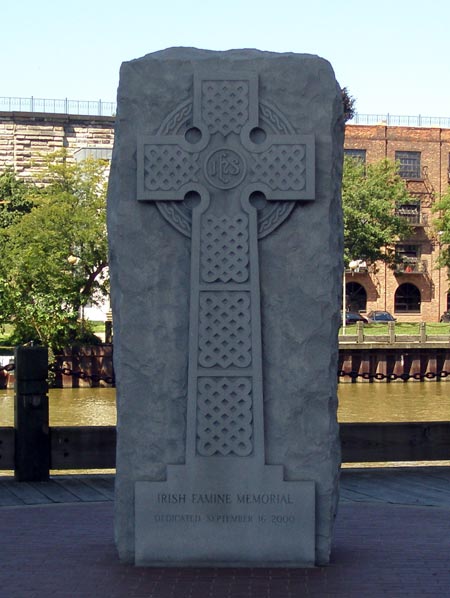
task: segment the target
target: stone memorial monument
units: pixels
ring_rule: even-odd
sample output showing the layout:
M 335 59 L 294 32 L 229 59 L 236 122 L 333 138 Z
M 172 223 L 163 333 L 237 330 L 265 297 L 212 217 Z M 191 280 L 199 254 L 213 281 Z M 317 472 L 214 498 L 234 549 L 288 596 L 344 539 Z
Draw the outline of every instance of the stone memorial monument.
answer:
M 340 196 L 343 131 L 341 94 L 329 63 L 315 56 L 240 50 L 217 52 L 175 47 L 122 65 L 116 131 L 110 180 L 108 214 L 118 409 L 118 435 L 115 518 L 116 540 L 121 560 L 139 565 L 254 566 L 311 566 L 328 563 L 337 499 L 339 452 L 336 391 L 342 243 Z

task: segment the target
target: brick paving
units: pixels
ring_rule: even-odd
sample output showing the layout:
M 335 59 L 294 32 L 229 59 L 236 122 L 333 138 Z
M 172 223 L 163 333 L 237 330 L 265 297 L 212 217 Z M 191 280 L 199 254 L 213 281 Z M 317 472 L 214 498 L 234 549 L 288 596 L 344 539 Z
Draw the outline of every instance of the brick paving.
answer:
M 414 596 L 440 598 L 450 597 L 450 508 L 403 506 L 382 503 L 342 503 L 339 509 L 331 564 L 327 567 L 308 569 L 274 569 L 137 568 L 119 563 L 113 540 L 113 502 L 85 503 L 3 507 L 0 511 L 0 598 L 7 598 L 240 598 L 369 598 Z

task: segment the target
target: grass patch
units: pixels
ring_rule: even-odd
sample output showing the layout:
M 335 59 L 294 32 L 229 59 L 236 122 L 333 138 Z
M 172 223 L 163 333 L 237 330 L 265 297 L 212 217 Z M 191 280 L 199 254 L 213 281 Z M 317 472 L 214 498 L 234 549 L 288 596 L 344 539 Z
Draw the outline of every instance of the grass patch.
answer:
M 91 328 L 94 333 L 99 332 L 105 332 L 105 322 L 103 321 L 90 321 L 89 324 Z

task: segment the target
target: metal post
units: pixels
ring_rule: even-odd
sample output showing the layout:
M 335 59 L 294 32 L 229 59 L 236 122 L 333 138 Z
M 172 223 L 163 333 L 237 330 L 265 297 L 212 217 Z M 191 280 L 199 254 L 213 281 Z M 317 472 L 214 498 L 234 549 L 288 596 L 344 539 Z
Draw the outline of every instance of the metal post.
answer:
M 389 343 L 394 345 L 396 337 L 395 330 L 395 322 L 393 321 L 389 321 L 388 323 L 388 327 Z
M 15 479 L 19 481 L 43 481 L 49 479 L 50 459 L 49 414 L 47 390 L 48 352 L 47 347 L 22 346 L 15 349 L 15 392 L 14 415 L 15 439 Z
M 105 324 L 105 343 L 107 344 L 111 344 L 112 342 L 113 337 L 112 318 L 112 313 L 110 309 L 107 313 Z
M 363 343 L 364 341 L 364 331 L 363 327 L 364 325 L 363 321 L 357 321 L 356 323 L 357 339 L 357 343 Z
M 347 307 L 346 302 L 346 275 L 345 268 L 344 266 L 343 281 L 343 289 L 342 310 L 342 321 L 343 335 L 347 334 L 346 333 L 346 311 Z
M 420 341 L 421 343 L 425 343 L 427 339 L 426 324 L 425 322 L 421 322 L 419 325 L 419 331 Z

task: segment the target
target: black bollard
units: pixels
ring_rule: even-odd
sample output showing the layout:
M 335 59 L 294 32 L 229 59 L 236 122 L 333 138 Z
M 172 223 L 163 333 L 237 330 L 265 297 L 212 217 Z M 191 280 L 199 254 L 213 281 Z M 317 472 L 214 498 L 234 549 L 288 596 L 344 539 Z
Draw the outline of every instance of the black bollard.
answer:
M 48 351 L 46 347 L 22 346 L 15 348 L 15 391 L 14 416 L 15 438 L 15 479 L 19 481 L 43 481 L 49 479 L 50 457 L 48 389 L 47 377 L 48 373 Z

